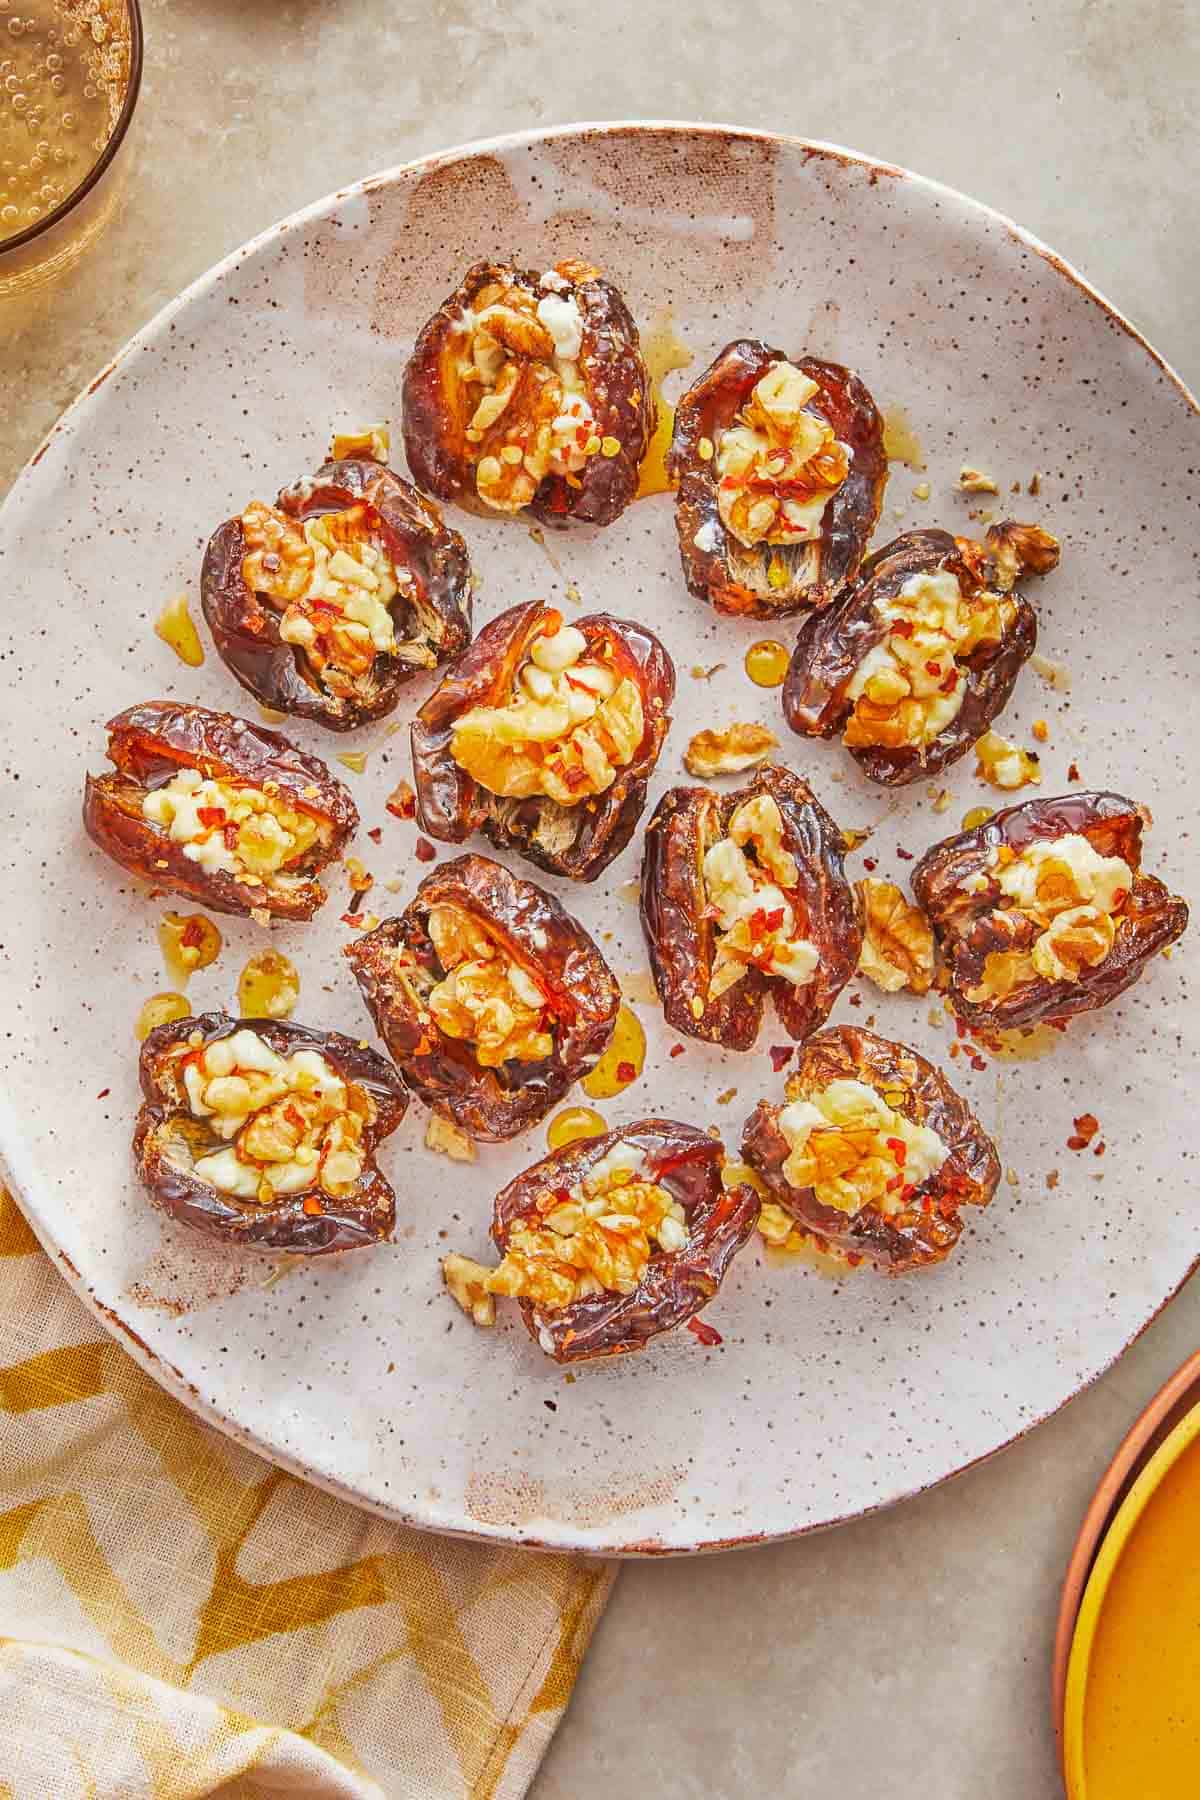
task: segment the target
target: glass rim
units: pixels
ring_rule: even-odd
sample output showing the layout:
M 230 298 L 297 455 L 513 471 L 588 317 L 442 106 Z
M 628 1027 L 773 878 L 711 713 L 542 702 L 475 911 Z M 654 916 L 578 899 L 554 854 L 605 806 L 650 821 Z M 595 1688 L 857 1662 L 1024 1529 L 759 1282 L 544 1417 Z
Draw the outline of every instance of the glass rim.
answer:
M 126 136 L 138 100 L 143 64 L 143 33 L 140 0 L 121 0 L 129 22 L 130 45 L 129 50 L 130 64 L 126 93 L 116 122 L 102 152 L 83 180 L 45 217 L 11 238 L 0 240 L 0 267 L 11 252 L 29 244 L 61 222 L 96 186 L 112 162 Z

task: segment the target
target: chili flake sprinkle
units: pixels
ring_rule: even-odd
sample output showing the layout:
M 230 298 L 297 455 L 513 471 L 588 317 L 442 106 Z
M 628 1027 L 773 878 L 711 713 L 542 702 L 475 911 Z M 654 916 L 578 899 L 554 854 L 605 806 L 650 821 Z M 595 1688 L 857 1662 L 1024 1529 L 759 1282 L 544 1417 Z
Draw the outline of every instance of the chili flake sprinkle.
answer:
M 1084 1113 L 1073 1120 L 1074 1132 L 1067 1140 L 1067 1147 L 1076 1151 L 1086 1149 L 1099 1132 L 1099 1122 L 1095 1116 L 1089 1113 Z
M 697 1318 L 693 1318 L 688 1321 L 688 1329 L 694 1334 L 701 1344 L 707 1347 L 714 1347 L 724 1343 L 721 1335 L 716 1329 Z

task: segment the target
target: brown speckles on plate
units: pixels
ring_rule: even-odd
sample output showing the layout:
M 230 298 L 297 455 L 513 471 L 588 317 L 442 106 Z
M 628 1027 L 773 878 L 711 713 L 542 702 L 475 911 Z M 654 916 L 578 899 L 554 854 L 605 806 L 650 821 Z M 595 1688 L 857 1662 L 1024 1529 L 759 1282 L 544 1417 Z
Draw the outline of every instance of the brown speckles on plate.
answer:
M 4 1066 L 0 1152 L 37 1228 L 77 1286 L 160 1380 L 235 1436 L 362 1505 L 446 1532 L 645 1556 L 764 1541 L 861 1515 L 986 1457 L 1097 1376 L 1191 1272 L 1198 1236 L 1175 1131 L 1200 1073 L 1189 940 L 1102 1014 L 1080 1018 L 1044 1056 L 948 1060 L 951 1034 L 928 1023 L 928 1003 L 878 996 L 878 1023 L 948 1071 L 1022 1177 L 971 1224 L 951 1261 L 901 1284 L 826 1280 L 744 1250 L 707 1315 L 725 1342 L 707 1351 L 685 1332 L 563 1379 L 511 1317 L 480 1335 L 444 1297 L 436 1270 L 447 1247 L 485 1255 L 492 1195 L 542 1148 L 541 1133 L 453 1166 L 425 1151 L 418 1106 L 380 1154 L 400 1200 L 398 1237 L 341 1267 L 307 1268 L 224 1295 L 180 1274 L 181 1311 L 158 1272 L 179 1241 L 134 1194 L 126 1150 L 136 1091 L 133 1058 L 115 1045 L 154 974 L 156 904 L 106 870 L 68 826 L 81 752 L 112 714 L 157 690 L 163 669 L 144 619 L 189 580 L 213 519 L 245 499 L 245 469 L 286 474 L 322 457 L 330 428 L 384 418 L 398 437 L 398 380 L 412 336 L 472 258 L 496 254 L 540 269 L 575 251 L 605 265 L 644 327 L 670 302 L 697 371 L 741 332 L 793 346 L 839 301 L 835 341 L 807 346 L 856 368 L 885 408 L 904 407 L 921 444 L 934 500 L 906 523 L 961 525 L 953 483 L 967 458 L 1005 487 L 1041 471 L 1037 516 L 1071 543 L 1061 571 L 1035 595 L 1045 656 L 1073 673 L 1069 696 L 1024 673 L 997 727 L 1017 742 L 1045 715 L 1044 792 L 1064 792 L 1074 757 L 1090 782 L 1149 799 L 1162 859 L 1180 893 L 1200 893 L 1200 856 L 1188 830 L 1185 649 L 1194 647 L 1192 544 L 1161 525 L 1189 507 L 1197 419 L 1188 396 L 1123 320 L 1009 222 L 943 189 L 844 152 L 720 128 L 628 126 L 526 135 L 417 165 L 348 189 L 227 261 L 117 359 L 102 388 L 67 415 L 5 504 L 0 549 L 11 549 L 0 761 L 21 778 L 0 784 L 0 878 L 16 889 L 45 861 L 39 909 L 9 909 L 0 956 L 0 1016 L 31 1053 Z M 678 578 L 670 498 L 637 501 L 612 529 L 556 542 L 556 561 L 505 521 L 468 520 L 480 624 L 531 596 L 646 620 L 683 669 L 724 665 L 705 683 L 684 679 L 646 817 L 678 772 L 678 752 L 696 730 L 742 716 L 751 695 L 778 731 L 777 694 L 748 684 L 742 657 L 759 632 L 691 601 Z M 604 1106 L 611 1127 L 636 1117 L 648 1092 L 682 1118 L 740 1126 L 739 1106 L 778 1088 L 767 1031 L 750 1054 L 679 1044 L 656 1006 L 641 1007 L 648 1054 L 642 1081 Z M 412 829 L 388 817 L 385 799 L 410 774 L 404 738 L 371 726 L 354 743 L 370 753 L 353 798 L 384 844 L 365 856 L 399 911 L 419 879 Z M 362 1032 L 353 985 L 335 977 L 345 930 L 333 909 L 285 943 L 327 1027 Z M 619 890 L 637 871 L 636 841 L 598 882 L 562 895 L 617 968 L 641 966 L 638 918 Z M 945 817 L 934 816 L 921 781 L 896 800 L 875 842 L 881 873 L 904 880 L 894 844 L 918 856 L 980 799 L 968 771 L 955 768 Z M 835 817 L 880 826 L 885 807 L 836 745 L 804 744 L 803 775 Z M 1099 634 L 1094 607 L 1127 594 L 1131 571 L 1156 598 L 1164 657 L 1152 683 L 1129 679 L 1144 650 L 1137 610 L 1111 604 Z M 193 979 L 196 1010 L 230 1000 L 224 981 L 263 941 L 253 921 L 233 920 L 226 957 Z M 185 677 L 188 700 L 236 711 L 236 688 L 212 657 Z M 1064 1125 L 1088 1111 L 1103 1119 L 1105 1157 L 1067 1152 Z M 77 655 L 83 559 L 97 594 L 91 655 Z M 803 1331 L 802 1405 L 779 1398 L 781 1358 L 791 1367 Z M 166 527 L 154 502 L 164 466 L 186 469 Z M 882 518 L 909 495 L 913 476 L 897 468 Z M 429 692 L 419 679 L 396 716 L 406 720 Z M 327 748 L 316 727 L 296 726 L 301 749 Z M 1151 1180 L 1153 1212 L 1124 1203 Z M 864 1019 L 843 995 L 833 1022 Z M 314 391 L 338 416 L 314 417 Z

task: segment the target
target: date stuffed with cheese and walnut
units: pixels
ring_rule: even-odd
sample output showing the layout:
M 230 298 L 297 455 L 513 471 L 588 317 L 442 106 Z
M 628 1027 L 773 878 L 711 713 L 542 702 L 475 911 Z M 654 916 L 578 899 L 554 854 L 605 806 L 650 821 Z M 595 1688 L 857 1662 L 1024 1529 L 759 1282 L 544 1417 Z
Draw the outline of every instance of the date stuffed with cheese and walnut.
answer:
M 962 1232 L 961 1207 L 989 1203 L 1001 1174 L 994 1146 L 966 1104 L 935 1067 L 911 1049 L 859 1028 L 843 1026 L 819 1032 L 802 1047 L 797 1068 L 786 1083 L 784 1105 L 761 1100 L 744 1128 L 742 1154 L 769 1191 L 771 1205 L 809 1234 L 839 1251 L 863 1257 L 892 1275 L 938 1262 L 950 1253 Z
M 202 606 L 219 654 L 239 682 L 264 704 L 342 732 L 392 712 L 407 681 L 454 659 L 471 636 L 471 569 L 464 540 L 444 524 L 438 507 L 384 464 L 362 455 L 333 460 L 281 492 L 274 507 L 257 500 L 219 527 L 208 544 L 202 570 Z
M 175 1219 L 230 1244 L 301 1254 L 325 1254 L 371 1244 L 391 1235 L 396 1197 L 374 1161 L 377 1145 L 401 1123 L 409 1100 L 399 1077 L 385 1059 L 352 1039 L 276 1020 L 236 1020 L 219 1012 L 166 1023 L 150 1033 L 142 1047 L 139 1070 L 144 1099 L 132 1143 L 140 1179 L 155 1204 Z
M 430 836 L 457 844 L 478 830 L 552 873 L 593 881 L 626 845 L 644 809 L 647 785 L 668 729 L 675 682 L 673 663 L 658 639 L 643 626 L 597 613 L 567 625 L 558 611 L 536 600 L 513 608 L 489 622 L 419 712 L 411 732 L 418 821 Z
M 593 940 L 552 896 L 483 855 L 467 855 L 436 867 L 421 883 L 402 916 L 385 921 L 344 949 L 375 1023 L 411 1092 L 476 1139 L 505 1140 L 537 1123 L 598 1060 L 610 1039 L 620 1003 L 618 984 Z
M 262 910 L 279 919 L 309 920 L 328 897 L 319 874 L 340 856 L 359 821 L 351 795 L 318 758 L 298 751 L 282 735 L 230 715 L 167 700 L 132 707 L 109 722 L 109 755 L 116 771 L 86 778 L 82 820 L 90 836 L 116 863 L 160 888 L 184 894 L 219 912 L 245 915 Z
M 887 474 L 882 418 L 864 383 L 845 367 L 808 356 L 792 360 L 759 340 L 739 340 L 729 344 L 678 403 L 667 468 L 678 485 L 675 518 L 681 558 L 688 590 L 726 613 L 770 619 L 826 605 L 858 569 L 879 516 Z
M 1080 792 L 1013 806 L 928 850 L 912 874 L 913 891 L 932 923 L 950 979 L 949 995 L 957 1013 L 971 1025 L 997 1029 L 1062 1019 L 1107 1004 L 1140 977 L 1151 959 L 1181 936 L 1188 922 L 1188 904 L 1140 869 L 1145 812 L 1131 800 L 1108 792 Z
M 726 1188 L 721 1180 L 726 1157 L 721 1143 L 694 1127 L 664 1119 L 650 1119 L 562 1147 L 514 1179 L 496 1197 L 492 1235 L 503 1261 L 492 1271 L 459 1257 L 448 1258 L 443 1273 L 456 1298 L 481 1323 L 491 1317 L 490 1296 L 516 1297 L 530 1336 L 557 1362 L 568 1363 L 639 1350 L 651 1339 L 682 1324 L 701 1310 L 717 1291 L 733 1257 L 751 1235 L 759 1212 L 759 1198 L 749 1184 Z
M 855 969 L 862 944 L 862 928 L 843 866 L 844 836 L 801 779 L 782 767 L 768 766 L 743 787 L 723 796 L 703 787 L 674 787 L 663 796 L 646 831 L 641 884 L 641 916 L 653 972 L 668 1024 L 678 1031 L 730 1049 L 749 1050 L 757 1039 L 768 993 L 788 1034 L 800 1040 L 821 1025 Z
M 1057 541 L 1038 527 L 1005 523 L 990 528 L 983 544 L 936 529 L 907 532 L 869 557 L 854 582 L 832 606 L 802 622 L 781 696 L 788 725 L 803 736 L 841 739 L 865 773 L 877 782 L 898 787 L 924 777 L 962 757 L 1007 704 L 1021 668 L 1037 644 L 1035 610 L 1013 585 L 1022 574 L 1047 572 L 1059 561 Z
M 405 448 L 414 479 L 430 493 L 485 515 L 529 513 L 546 523 L 607 525 L 617 518 L 637 493 L 639 466 L 655 426 L 656 410 L 636 326 L 620 293 L 590 264 L 568 258 L 541 275 L 501 263 L 478 262 L 422 330 L 404 374 L 403 403 Z

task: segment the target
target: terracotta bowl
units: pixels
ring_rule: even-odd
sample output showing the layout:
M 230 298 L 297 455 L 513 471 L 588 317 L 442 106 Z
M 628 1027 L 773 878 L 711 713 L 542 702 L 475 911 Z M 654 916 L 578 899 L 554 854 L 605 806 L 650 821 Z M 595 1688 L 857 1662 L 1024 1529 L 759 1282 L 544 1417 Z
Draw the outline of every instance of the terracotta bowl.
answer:
M 1092 1570 L 1111 1525 L 1146 1466 L 1200 1399 L 1200 1350 L 1191 1356 L 1153 1397 L 1123 1439 L 1096 1489 L 1083 1520 L 1066 1569 L 1061 1595 L 1052 1661 L 1052 1714 L 1065 1781 L 1064 1726 L 1068 1672 L 1082 1599 Z

